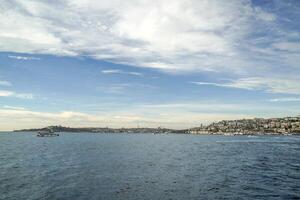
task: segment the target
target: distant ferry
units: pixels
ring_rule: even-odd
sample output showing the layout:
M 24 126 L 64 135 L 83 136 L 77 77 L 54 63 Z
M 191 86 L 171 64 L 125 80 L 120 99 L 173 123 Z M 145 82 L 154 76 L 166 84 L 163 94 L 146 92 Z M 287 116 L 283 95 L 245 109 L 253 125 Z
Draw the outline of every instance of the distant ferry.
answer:
M 40 137 L 48 137 L 59 136 L 59 134 L 53 132 L 55 131 L 48 129 L 46 130 L 42 130 L 38 131 L 37 136 Z

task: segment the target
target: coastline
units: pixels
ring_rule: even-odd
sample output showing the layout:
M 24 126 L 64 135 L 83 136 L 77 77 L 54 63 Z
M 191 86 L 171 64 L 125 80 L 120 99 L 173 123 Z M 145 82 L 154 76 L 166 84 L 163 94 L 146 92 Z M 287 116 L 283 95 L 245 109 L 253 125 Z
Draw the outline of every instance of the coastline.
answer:
M 146 134 L 180 134 L 203 135 L 226 135 L 230 136 L 239 135 L 244 135 L 248 136 L 255 135 L 300 135 L 300 116 L 295 117 L 273 118 L 266 119 L 260 118 L 249 119 L 229 120 L 224 120 L 217 122 L 212 123 L 208 125 L 200 125 L 200 127 L 196 127 L 188 129 L 178 129 L 160 128 L 162 127 L 154 128 L 129 128 L 87 127 L 76 128 L 60 126 L 50 126 L 42 128 L 27 129 L 15 130 L 12 132 L 36 132 L 46 130 L 50 130 L 54 132 L 69 132 L 76 133 L 80 132 L 97 133 L 106 133 L 113 134 L 117 133 L 124 134 L 128 133 L 137 134 L 145 133 Z

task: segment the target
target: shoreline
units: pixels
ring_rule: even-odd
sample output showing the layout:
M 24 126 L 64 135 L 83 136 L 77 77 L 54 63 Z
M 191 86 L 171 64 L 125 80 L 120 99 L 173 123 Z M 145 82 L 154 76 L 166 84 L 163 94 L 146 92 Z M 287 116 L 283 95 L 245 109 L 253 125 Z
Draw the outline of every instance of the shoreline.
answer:
M 63 131 L 58 133 L 63 134 L 67 133 L 74 134 L 90 134 L 99 135 L 103 134 L 114 135 L 114 134 L 119 135 L 180 135 L 199 136 L 244 136 L 251 137 L 251 136 L 255 137 L 260 136 L 300 136 L 300 133 L 281 134 L 279 133 L 270 133 L 248 134 L 244 134 L 234 133 L 230 134 L 226 133 L 222 134 L 223 133 L 202 134 L 181 133 L 176 133 L 172 132 L 166 133 L 160 133 L 146 132 L 133 133 L 129 132 L 97 132 L 79 131 L 75 132 L 67 131 Z M 24 134 L 29 133 L 36 133 L 36 131 L 1 131 L 0 134 L 3 133 L 20 133 Z
M 266 119 L 262 118 L 247 119 L 229 120 L 223 120 L 218 122 L 214 122 L 208 125 L 201 125 L 197 127 L 186 129 L 175 129 L 158 127 L 156 128 L 139 127 L 135 128 L 120 128 L 98 127 L 79 127 L 75 128 L 71 127 L 57 126 L 50 126 L 42 128 L 25 129 L 17 130 L 12 131 L 15 132 L 26 132 L 24 131 L 33 132 L 43 131 L 58 132 L 79 132 L 102 133 L 112 133 L 110 134 L 119 133 L 129 133 L 138 134 L 142 133 L 163 134 L 167 134 L 171 133 L 178 134 L 205 135 L 272 135 L 300 135 L 300 115 L 295 117 L 273 118 Z

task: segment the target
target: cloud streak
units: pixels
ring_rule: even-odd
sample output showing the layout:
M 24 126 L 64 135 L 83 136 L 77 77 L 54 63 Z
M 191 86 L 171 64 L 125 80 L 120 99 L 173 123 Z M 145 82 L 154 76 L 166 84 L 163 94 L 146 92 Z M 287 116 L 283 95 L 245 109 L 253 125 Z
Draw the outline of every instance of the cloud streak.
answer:
M 7 97 L 15 95 L 14 94 L 14 92 L 5 90 L 0 90 L 0 97 Z
M 34 99 L 34 95 L 30 93 L 17 93 L 13 91 L 5 90 L 0 90 L 0 97 L 12 97 L 22 99 L 26 99 L 30 100 Z
M 228 82 L 224 83 L 199 82 L 190 82 L 197 85 L 209 85 L 218 87 L 233 88 L 237 89 L 254 90 L 264 90 L 270 93 L 294 94 L 300 94 L 300 79 L 298 78 L 290 79 L 288 80 L 280 78 L 270 78 L 254 77 L 251 77 L 247 78 L 242 78 Z
M 27 110 L 23 107 L 19 107 L 15 106 L 4 105 L 3 108 L 5 109 L 18 110 Z
M 22 56 L 17 56 L 9 55 L 8 57 L 12 59 L 21 60 L 41 60 L 41 59 L 36 57 Z
M 287 98 L 279 98 L 271 99 L 268 101 L 273 102 L 300 102 L 300 98 L 294 97 L 291 97 Z
M 108 69 L 100 71 L 103 73 L 101 74 L 123 74 L 128 75 L 139 76 L 143 76 L 143 74 L 138 72 L 134 72 L 132 71 L 128 72 L 118 69 Z

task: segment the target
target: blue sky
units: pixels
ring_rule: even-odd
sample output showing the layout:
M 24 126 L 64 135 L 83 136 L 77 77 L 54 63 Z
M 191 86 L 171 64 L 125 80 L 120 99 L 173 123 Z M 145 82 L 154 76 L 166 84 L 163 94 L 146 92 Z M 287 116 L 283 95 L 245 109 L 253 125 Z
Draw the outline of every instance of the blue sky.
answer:
M 226 1 L 217 0 L 207 1 L 186 0 L 136 1 L 121 1 L 101 2 L 88 0 L 26 1 L 3 1 L 0 12 L 0 130 L 11 130 L 20 128 L 41 127 L 49 125 L 84 126 L 134 127 L 139 126 L 155 127 L 186 128 L 225 119 L 292 116 L 299 115 L 300 99 L 300 1 L 250 1 L 246 0 Z

